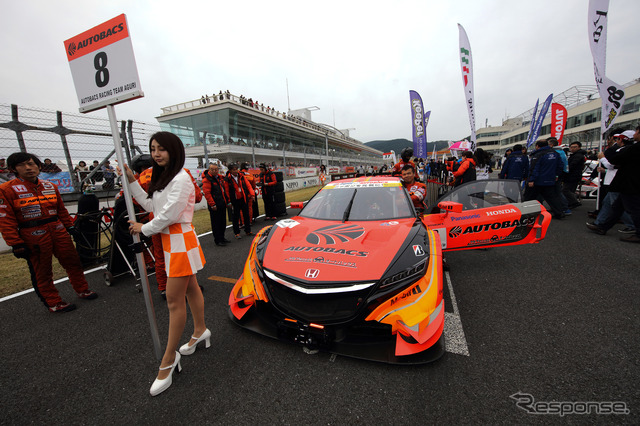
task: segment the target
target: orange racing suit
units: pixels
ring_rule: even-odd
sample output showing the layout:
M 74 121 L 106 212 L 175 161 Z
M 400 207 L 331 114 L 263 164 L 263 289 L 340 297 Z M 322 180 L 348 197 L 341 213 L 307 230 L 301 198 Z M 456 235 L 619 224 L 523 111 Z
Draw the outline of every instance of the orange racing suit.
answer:
M 31 274 L 32 284 L 37 295 L 48 308 L 63 302 L 53 282 L 52 256 L 56 257 L 67 273 L 72 286 L 77 293 L 86 292 L 88 288 L 80 259 L 67 229 L 73 226 L 73 221 L 64 205 L 56 184 L 40 179 L 35 183 L 20 178 L 16 178 L 0 185 L 0 231 L 7 244 L 13 247 L 25 244 L 30 251 L 27 261 Z

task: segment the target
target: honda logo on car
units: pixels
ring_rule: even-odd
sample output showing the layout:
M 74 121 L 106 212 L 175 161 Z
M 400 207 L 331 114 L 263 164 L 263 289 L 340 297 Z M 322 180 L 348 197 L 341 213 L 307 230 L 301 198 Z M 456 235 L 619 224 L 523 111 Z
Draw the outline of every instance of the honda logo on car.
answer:
M 319 274 L 319 270 L 315 269 L 307 269 L 305 273 L 305 277 L 308 278 L 313 279 L 317 278 Z
M 490 224 L 478 225 L 470 226 L 466 227 L 462 234 L 466 234 L 482 232 L 488 231 L 489 229 L 494 230 L 518 227 L 521 227 L 533 225 L 535 223 L 536 217 L 523 218 L 522 220 L 516 219 L 512 221 L 506 220 L 508 221 L 489 223 Z M 454 238 L 460 235 L 460 227 L 454 227 L 449 233 L 450 237 Z
M 514 213 L 518 213 L 518 211 L 514 209 L 502 209 L 504 210 L 488 211 L 486 212 L 487 216 L 492 216 L 504 214 Z

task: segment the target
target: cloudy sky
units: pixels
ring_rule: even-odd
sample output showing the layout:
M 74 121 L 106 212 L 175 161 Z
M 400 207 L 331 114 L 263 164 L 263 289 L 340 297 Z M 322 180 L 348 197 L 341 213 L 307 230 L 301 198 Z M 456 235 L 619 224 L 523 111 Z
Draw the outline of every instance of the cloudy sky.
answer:
M 25 0 L 3 3 L 0 19 L 3 65 L 0 69 L 0 103 L 77 113 L 78 102 L 62 42 L 124 12 L 127 16 L 144 97 L 116 107 L 117 118 L 155 123 L 161 107 L 196 99 L 223 89 L 250 97 L 280 110 L 317 106 L 313 121 L 353 129 L 350 135 L 362 141 L 411 137 L 409 90 L 417 90 L 432 113 L 427 131 L 429 140 L 460 139 L 470 133 L 459 65 L 457 22 L 465 27 L 472 47 L 478 128 L 488 125 L 499 125 L 506 116 L 515 116 L 533 107 L 537 98 L 543 99 L 550 93 L 557 94 L 575 85 L 594 85 L 592 61 L 587 38 L 587 0 L 540 0 L 533 2 L 506 0 L 425 0 L 385 2 L 376 0 L 274 1 L 120 1 Z M 640 2 L 636 0 L 610 0 L 607 54 L 607 76 L 621 85 L 640 76 L 640 59 L 636 56 L 640 33 Z M 90 114 L 106 118 L 105 109 Z

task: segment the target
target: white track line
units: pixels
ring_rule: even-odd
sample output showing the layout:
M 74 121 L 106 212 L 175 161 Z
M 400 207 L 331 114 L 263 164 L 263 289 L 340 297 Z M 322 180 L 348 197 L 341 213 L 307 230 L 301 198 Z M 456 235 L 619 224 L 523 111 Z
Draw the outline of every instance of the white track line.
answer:
M 448 271 L 445 271 L 445 275 L 454 313 L 445 312 L 445 322 L 444 326 L 445 342 L 445 351 L 461 355 L 470 356 L 465 335 L 463 330 L 456 299 L 451 282 L 451 279 Z

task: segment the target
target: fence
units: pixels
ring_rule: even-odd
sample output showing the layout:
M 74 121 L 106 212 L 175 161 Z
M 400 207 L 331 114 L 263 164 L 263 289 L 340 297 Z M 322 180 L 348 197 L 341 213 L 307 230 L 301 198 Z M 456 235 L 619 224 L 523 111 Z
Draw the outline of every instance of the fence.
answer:
M 17 105 L 0 104 L 0 158 L 5 158 L 17 151 L 29 152 L 37 155 L 42 159 L 48 158 L 69 174 L 71 192 L 81 192 L 84 185 L 89 183 L 95 172 L 99 173 L 106 162 L 116 157 L 115 153 L 109 120 L 91 115 L 76 114 L 35 108 L 18 107 Z M 120 135 L 128 162 L 136 153 L 148 152 L 147 142 L 149 137 L 160 129 L 160 125 L 124 120 L 120 122 Z M 95 160 L 99 161 L 99 167 L 88 173 L 75 173 L 74 169 L 80 160 L 90 164 Z

